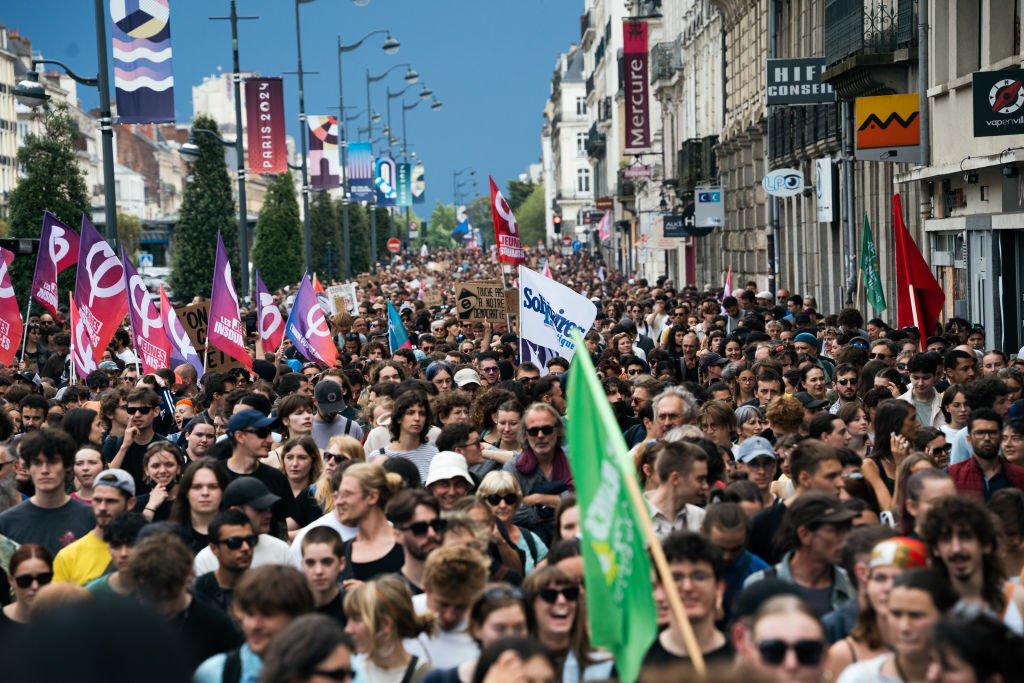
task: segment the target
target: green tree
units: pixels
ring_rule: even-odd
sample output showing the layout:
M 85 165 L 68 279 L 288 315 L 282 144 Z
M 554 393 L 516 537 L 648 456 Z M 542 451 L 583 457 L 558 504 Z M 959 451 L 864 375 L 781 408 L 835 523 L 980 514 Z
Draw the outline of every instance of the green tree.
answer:
M 134 266 L 138 267 L 139 260 L 138 249 L 143 231 L 142 222 L 137 216 L 130 215 L 117 211 L 117 225 L 118 239 L 120 246 L 122 246 Z
M 353 276 L 370 271 L 370 235 L 368 225 L 368 208 L 357 202 L 349 204 L 350 216 L 350 257 Z
M 171 287 L 177 299 L 186 301 L 197 295 L 207 298 L 210 294 L 214 273 L 217 231 L 221 232 L 237 287 L 239 283 L 238 255 L 239 247 L 237 210 L 226 165 L 223 145 L 212 136 L 204 133 L 195 133 L 193 137 L 200 150 L 199 159 L 190 166 L 191 178 L 184 187 L 178 221 L 175 226 L 171 278 Z M 218 132 L 217 124 L 210 116 L 200 115 L 193 120 L 192 129 Z
M 24 174 L 9 195 L 9 222 L 7 236 L 14 238 L 40 238 L 43 210 L 49 210 L 65 223 L 77 231 L 83 215 L 91 219 L 90 200 L 83 174 L 77 164 L 74 143 L 79 135 L 65 103 L 38 109 L 32 114 L 33 120 L 42 120 L 44 128 L 43 135 L 29 134 L 17 152 L 17 161 Z M 28 300 L 35 263 L 35 256 L 18 256 L 10 268 L 13 288 L 23 309 Z M 61 291 L 68 292 L 73 286 L 76 269 L 72 267 L 63 272 L 59 282 Z
M 508 180 L 508 193 L 505 197 L 513 214 L 518 216 L 517 212 L 519 208 L 528 198 L 537 186 L 531 182 L 526 182 L 515 180 Z
M 264 283 L 270 292 L 299 282 L 303 272 L 303 236 L 298 204 L 293 179 L 291 173 L 283 173 L 274 177 L 269 184 L 255 228 L 255 239 L 252 254 L 253 265 L 259 272 Z
M 314 194 L 310 204 L 311 268 L 317 273 L 322 284 L 329 281 L 331 276 L 336 277 L 341 273 L 340 260 L 343 256 L 343 244 L 341 237 L 340 218 L 327 191 L 319 191 Z M 328 244 L 330 247 L 333 258 L 328 259 Z M 311 280 L 314 273 L 309 273 Z
M 493 217 L 489 195 L 486 197 L 477 197 L 467 206 L 466 213 L 472 226 L 476 229 L 480 231 L 484 248 L 494 243 Z
M 376 258 L 377 262 L 388 261 L 390 256 L 386 246 L 389 239 L 390 231 L 390 220 L 387 208 L 377 208 L 375 209 L 376 221 L 377 249 Z
M 515 215 L 517 219 L 521 240 L 524 245 L 534 245 L 539 241 L 543 241 L 546 236 L 545 213 L 545 196 L 544 187 L 538 184 L 533 186 L 533 190 Z
M 425 236 L 429 248 L 449 247 L 455 247 L 456 243 L 451 234 L 455 227 L 455 208 L 449 204 L 443 204 L 438 200 L 432 213 Z

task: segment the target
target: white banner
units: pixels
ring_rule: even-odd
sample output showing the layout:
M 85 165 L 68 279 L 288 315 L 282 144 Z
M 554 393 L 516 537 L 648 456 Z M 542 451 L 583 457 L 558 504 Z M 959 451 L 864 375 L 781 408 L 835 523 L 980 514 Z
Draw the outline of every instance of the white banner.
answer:
M 353 281 L 345 284 L 332 286 L 327 289 L 327 295 L 331 315 L 336 314 L 342 310 L 346 310 L 353 316 L 357 314 L 358 310 L 357 285 Z
M 595 305 L 585 297 L 571 289 L 524 266 L 519 266 L 518 282 L 521 294 L 519 308 L 520 350 L 532 349 L 536 358 L 547 356 L 546 360 L 556 355 L 571 360 L 575 347 L 571 339 L 571 329 L 576 326 L 583 335 L 592 327 L 597 311 Z M 521 360 L 531 360 L 522 353 Z M 545 349 L 550 353 L 544 353 L 541 349 Z

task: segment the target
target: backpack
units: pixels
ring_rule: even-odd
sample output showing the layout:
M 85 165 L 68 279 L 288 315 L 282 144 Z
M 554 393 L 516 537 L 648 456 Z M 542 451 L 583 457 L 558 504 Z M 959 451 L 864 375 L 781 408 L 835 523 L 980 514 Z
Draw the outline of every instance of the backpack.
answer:
M 221 678 L 222 683 L 237 683 L 241 680 L 242 666 L 240 652 L 240 647 L 227 651 Z

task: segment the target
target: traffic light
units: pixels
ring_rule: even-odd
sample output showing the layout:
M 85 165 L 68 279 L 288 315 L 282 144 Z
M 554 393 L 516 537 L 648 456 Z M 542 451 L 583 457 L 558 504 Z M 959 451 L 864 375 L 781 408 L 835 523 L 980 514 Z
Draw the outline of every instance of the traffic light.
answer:
M 554 232 L 557 234 L 561 233 L 562 223 L 562 217 L 557 214 L 553 216 Z

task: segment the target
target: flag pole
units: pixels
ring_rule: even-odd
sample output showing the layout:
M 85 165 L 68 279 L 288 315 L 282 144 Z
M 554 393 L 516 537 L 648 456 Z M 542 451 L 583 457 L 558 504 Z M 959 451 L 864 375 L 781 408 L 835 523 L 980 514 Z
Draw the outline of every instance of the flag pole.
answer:
M 703 676 L 706 672 L 704 658 L 680 597 L 677 585 L 667 561 L 661 543 L 654 530 L 649 509 L 639 487 L 636 477 L 624 472 L 622 477 L 632 504 L 640 521 L 643 533 L 649 544 L 651 554 L 657 572 L 668 600 L 670 609 L 679 624 L 688 654 L 698 675 Z
M 32 302 L 32 296 L 30 295 L 28 300 L 23 328 L 23 338 L 21 348 L 21 355 L 19 359 L 19 364 L 23 362 L 27 340 L 27 335 L 29 327 L 29 321 Z
M 915 289 L 912 283 L 908 285 L 909 294 L 911 302 L 912 316 L 914 324 L 917 329 L 919 338 L 919 345 L 923 350 L 924 346 L 924 342 L 927 337 L 920 324 L 917 304 L 916 299 Z
M 501 269 L 503 289 L 505 293 L 509 289 L 506 278 L 507 270 L 511 268 L 507 264 L 501 264 L 500 271 Z M 511 322 L 511 318 L 508 312 L 507 303 L 506 304 L 505 317 L 506 319 L 507 333 L 514 334 Z
M 69 383 L 74 384 L 77 373 L 75 365 L 75 331 L 72 327 L 70 338 L 70 360 Z M 69 292 L 69 304 L 73 305 L 73 296 L 71 292 Z M 71 319 L 71 311 L 69 308 L 68 322 L 70 323 Z

